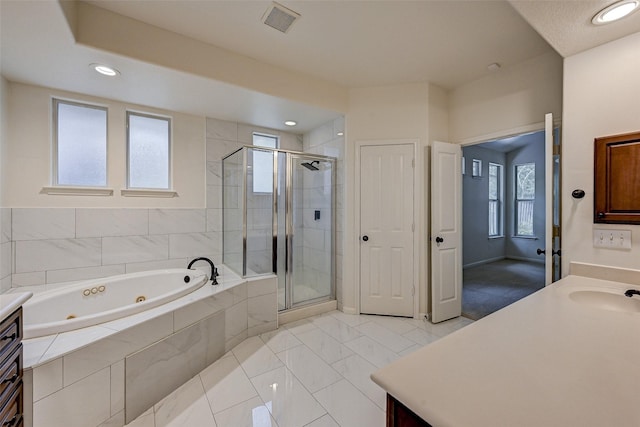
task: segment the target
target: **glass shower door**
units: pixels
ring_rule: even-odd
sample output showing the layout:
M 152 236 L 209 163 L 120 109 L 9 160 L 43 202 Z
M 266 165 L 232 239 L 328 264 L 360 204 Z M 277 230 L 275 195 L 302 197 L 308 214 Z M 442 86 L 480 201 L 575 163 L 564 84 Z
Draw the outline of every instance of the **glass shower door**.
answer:
M 290 207 L 288 228 L 289 232 L 289 295 L 291 306 L 331 297 L 333 293 L 333 248 L 334 242 L 333 229 L 333 200 L 334 162 L 325 159 L 295 154 L 290 154 L 289 171 L 290 186 L 289 184 Z

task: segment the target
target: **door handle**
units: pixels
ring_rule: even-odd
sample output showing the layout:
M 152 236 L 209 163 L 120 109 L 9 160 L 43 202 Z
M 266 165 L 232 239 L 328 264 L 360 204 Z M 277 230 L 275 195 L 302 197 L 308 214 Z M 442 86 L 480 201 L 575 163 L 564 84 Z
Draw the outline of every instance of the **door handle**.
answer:
M 537 255 L 545 254 L 546 252 L 546 251 L 539 248 L 536 251 Z
M 443 242 L 445 240 L 442 237 L 438 236 L 437 236 L 435 240 L 438 244 Z
M 366 242 L 370 239 L 369 238 L 367 235 L 363 235 L 365 236 L 362 236 L 362 240 L 365 242 Z
M 560 249 L 556 251 L 554 250 L 552 250 L 552 255 L 556 255 L 561 256 L 561 251 Z

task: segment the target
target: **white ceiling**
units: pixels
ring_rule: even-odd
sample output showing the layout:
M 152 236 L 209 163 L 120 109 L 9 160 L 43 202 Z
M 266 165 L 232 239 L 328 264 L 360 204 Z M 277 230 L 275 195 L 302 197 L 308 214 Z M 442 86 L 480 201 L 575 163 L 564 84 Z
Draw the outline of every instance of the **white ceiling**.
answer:
M 598 12 L 616 1 L 613 0 L 569 0 L 557 1 L 521 0 L 509 0 L 515 9 L 548 41 L 561 56 L 566 57 L 640 31 L 640 12 L 638 11 L 620 21 L 606 25 L 596 26 L 591 23 L 593 16 Z
M 548 41 L 562 54 L 591 47 L 640 29 L 640 13 L 622 27 L 594 27 L 584 21 L 600 9 L 603 1 L 487 1 L 481 0 L 403 1 L 397 0 L 375 1 L 280 1 L 303 16 L 285 35 L 260 23 L 269 1 L 156 0 L 152 1 L 102 0 L 89 2 L 100 7 L 267 63 L 349 87 L 375 86 L 427 81 L 451 89 L 480 78 L 489 73 L 487 65 L 496 61 L 505 67 L 551 51 Z M 284 119 L 296 118 L 300 124 L 295 130 L 302 133 L 338 116 L 336 112 L 278 98 L 203 77 L 147 63 L 140 60 L 76 44 L 58 2 L 53 0 L 35 1 L 0 0 L 1 32 L 0 70 L 7 79 L 161 108 L 282 129 Z M 111 63 L 123 73 L 118 79 L 108 80 L 94 74 L 87 65 L 93 62 Z M 543 37 L 524 20 L 528 19 Z

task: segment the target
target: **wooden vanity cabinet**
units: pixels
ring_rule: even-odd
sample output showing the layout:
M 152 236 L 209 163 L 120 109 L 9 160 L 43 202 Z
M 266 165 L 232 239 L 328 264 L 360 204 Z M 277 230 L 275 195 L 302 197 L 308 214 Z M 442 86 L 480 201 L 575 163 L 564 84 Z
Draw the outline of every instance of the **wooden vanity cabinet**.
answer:
M 18 308 L 0 324 L 0 426 L 4 427 L 23 426 L 23 387 L 22 383 L 23 365 L 22 336 L 22 308 Z
M 391 427 L 433 427 L 392 396 L 388 394 L 387 395 L 386 427 Z

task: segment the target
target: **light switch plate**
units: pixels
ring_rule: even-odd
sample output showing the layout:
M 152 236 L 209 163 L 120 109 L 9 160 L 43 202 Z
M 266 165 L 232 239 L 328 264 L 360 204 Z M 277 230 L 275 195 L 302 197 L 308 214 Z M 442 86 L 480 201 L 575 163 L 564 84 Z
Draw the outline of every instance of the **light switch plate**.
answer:
M 598 248 L 619 249 L 631 249 L 631 230 L 598 229 L 593 229 L 593 246 Z

